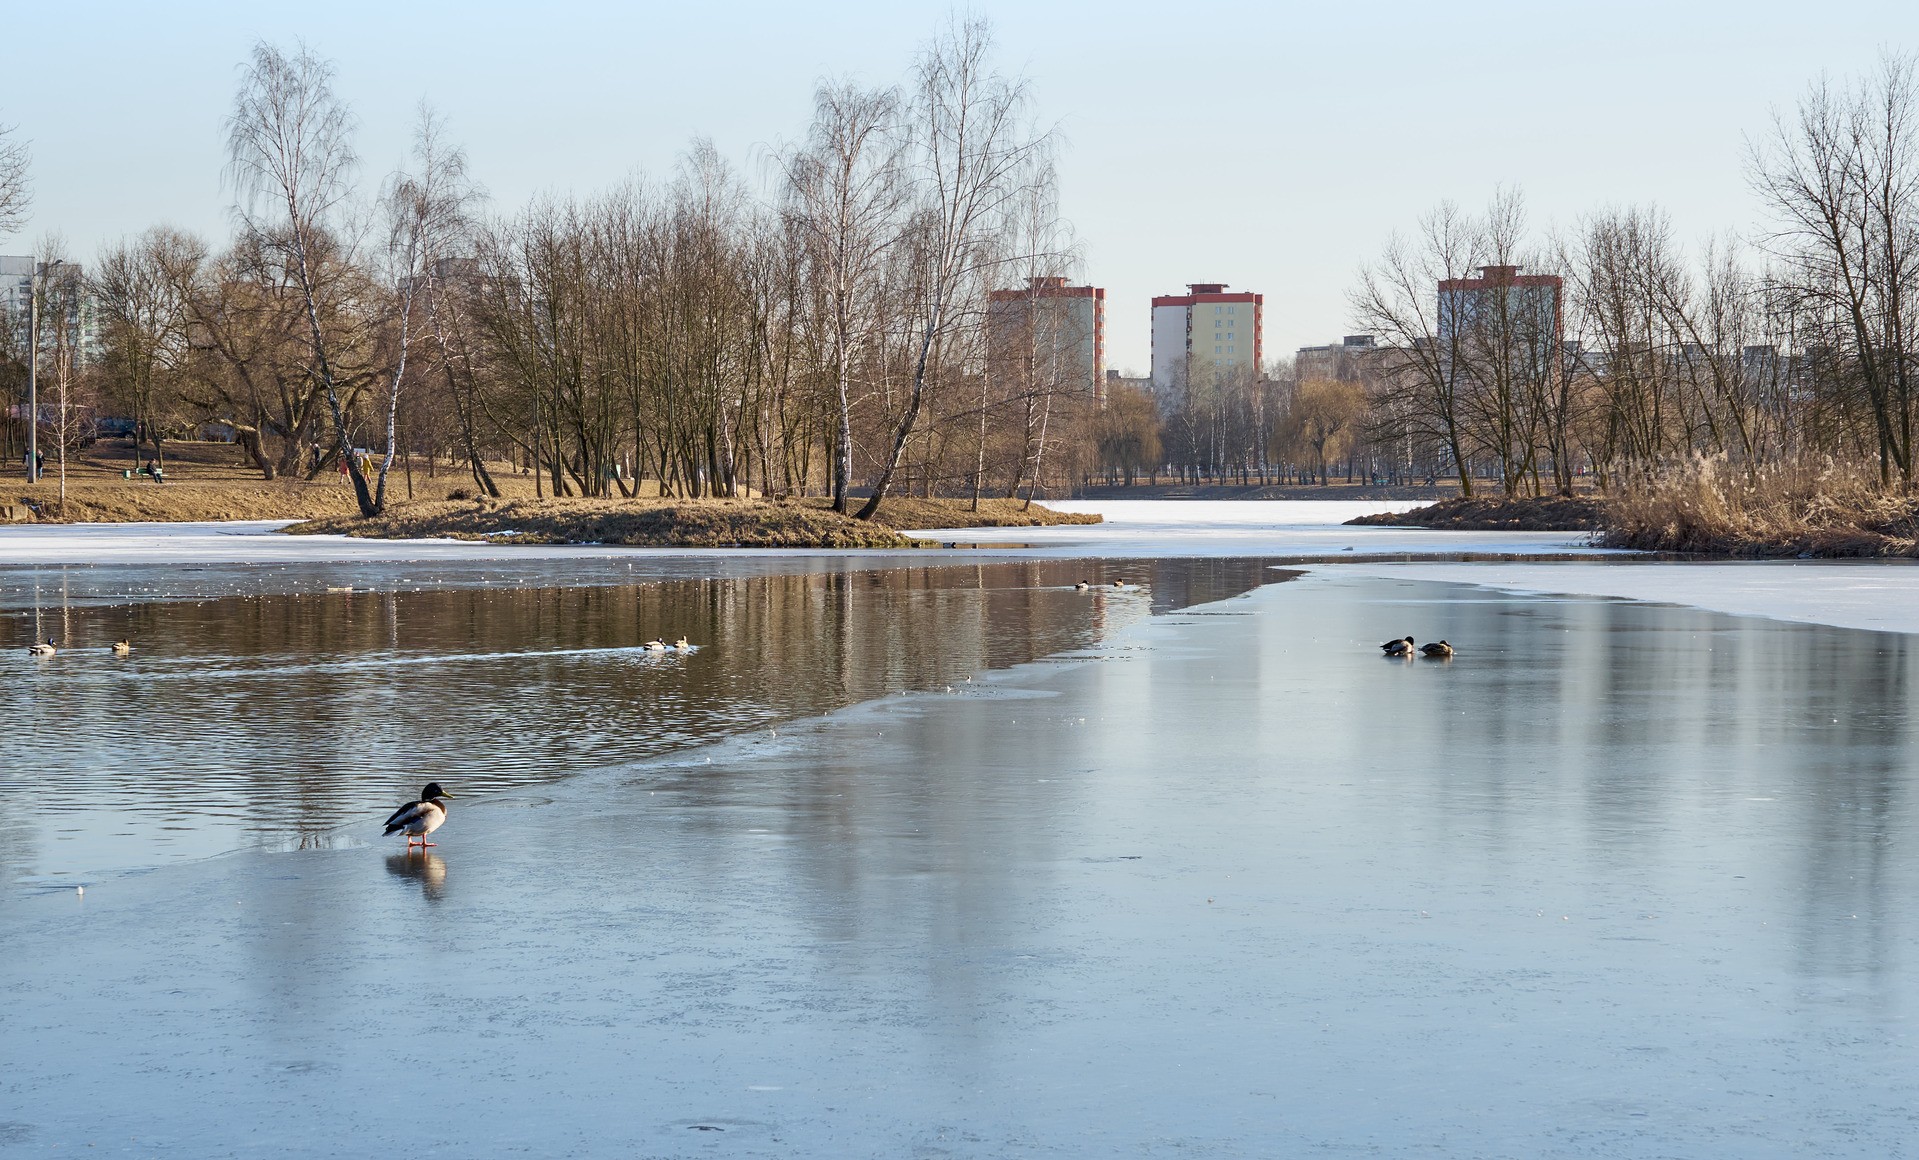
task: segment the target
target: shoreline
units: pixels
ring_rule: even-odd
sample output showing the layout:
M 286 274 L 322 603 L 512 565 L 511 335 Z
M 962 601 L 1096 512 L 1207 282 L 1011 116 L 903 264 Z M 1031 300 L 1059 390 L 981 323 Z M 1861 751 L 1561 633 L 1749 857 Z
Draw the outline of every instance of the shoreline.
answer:
M 1501 576 L 1528 576 L 1527 592 L 1571 592 L 1688 604 L 1732 614 L 1919 634 L 1919 572 L 1900 557 L 1819 560 L 1683 559 L 1585 546 L 1553 533 L 1465 532 L 1314 525 L 1152 523 L 1157 512 L 1104 504 L 1109 520 L 1103 524 L 1025 530 L 1015 546 L 995 529 L 936 530 L 904 549 L 832 552 L 806 549 L 641 549 L 602 545 L 513 545 L 451 540 L 382 540 L 278 535 L 271 521 L 218 524 L 88 524 L 0 528 L 0 608 L 17 612 L 47 598 L 44 570 L 82 569 L 60 581 L 62 597 L 84 605 L 126 605 L 227 595 L 321 593 L 333 585 L 370 593 L 452 584 L 614 584 L 705 575 L 722 559 L 754 572 L 841 571 L 1031 559 L 1137 560 L 1181 557 L 1264 558 L 1279 566 L 1373 570 L 1382 575 L 1446 577 L 1499 588 Z M 1765 603 L 1790 598 L 1795 610 L 1774 614 Z M 1249 514 L 1244 505 L 1208 505 L 1235 515 Z M 1752 578 L 1729 586 L 1730 576 Z

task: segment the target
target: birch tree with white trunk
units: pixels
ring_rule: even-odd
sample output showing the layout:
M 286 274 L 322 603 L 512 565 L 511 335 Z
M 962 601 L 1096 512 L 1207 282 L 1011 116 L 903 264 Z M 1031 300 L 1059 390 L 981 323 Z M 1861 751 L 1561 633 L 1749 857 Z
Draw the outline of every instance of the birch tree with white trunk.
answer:
M 446 142 L 443 119 L 423 103 L 415 133 L 414 158 L 416 172 L 395 174 L 389 181 L 382 201 L 386 220 L 386 281 L 392 298 L 393 330 L 396 347 L 392 368 L 386 376 L 384 453 L 373 490 L 372 505 L 375 511 L 384 511 L 387 481 L 396 455 L 398 410 L 415 337 L 419 337 L 423 314 L 438 314 L 434 281 L 442 260 L 456 256 L 469 236 L 472 193 L 464 150 Z M 425 300 L 428 311 L 419 309 Z
M 814 117 L 806 146 L 783 159 L 786 217 L 801 235 L 815 316 L 812 321 L 823 377 L 831 382 L 834 432 L 831 490 L 833 511 L 846 512 L 853 458 L 852 410 L 855 399 L 854 375 L 883 323 L 888 257 L 900 240 L 907 188 L 902 171 L 900 96 L 892 89 L 865 90 L 843 83 L 822 85 L 816 90 Z
M 968 20 L 950 29 L 925 49 L 917 66 L 912 111 L 913 220 L 909 226 L 912 268 L 907 282 L 912 321 L 910 378 L 873 491 L 855 517 L 869 520 L 878 512 L 924 407 L 937 358 L 959 326 L 980 322 L 987 285 L 1011 256 L 999 237 L 1025 178 L 1039 170 L 1034 158 L 1052 148 L 1053 134 L 1035 131 L 1027 121 L 1028 92 L 1024 81 L 1003 76 L 990 66 L 990 27 L 982 20 Z

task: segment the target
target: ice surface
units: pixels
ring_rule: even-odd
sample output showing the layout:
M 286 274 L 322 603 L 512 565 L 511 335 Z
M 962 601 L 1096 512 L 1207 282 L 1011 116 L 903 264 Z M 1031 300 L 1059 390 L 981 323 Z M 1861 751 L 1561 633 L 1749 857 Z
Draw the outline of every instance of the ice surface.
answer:
M 1614 554 L 1589 547 L 1587 533 L 1551 532 L 1469 532 L 1387 527 L 1345 527 L 1342 522 L 1356 516 L 1419 506 L 1415 501 L 1101 501 L 1057 501 L 1049 504 L 1063 511 L 1101 514 L 1105 523 L 1029 528 L 926 530 L 913 533 L 941 542 L 987 544 L 1015 542 L 1054 553 L 1097 555 L 1318 557 L 1350 551 L 1357 555 Z
M 392 540 L 329 535 L 286 535 L 279 531 L 293 521 L 235 521 L 190 523 L 50 524 L 0 527 L 0 564 L 99 563 L 247 563 L 398 561 L 477 561 L 515 559 L 577 559 L 645 553 L 651 555 L 711 555 L 720 550 L 641 549 L 615 545 L 520 545 L 446 539 Z M 789 550 L 767 550 L 764 554 L 805 554 Z
M 1576 562 L 1418 563 L 1387 565 L 1334 565 L 1328 571 L 1478 585 L 1513 592 L 1577 594 L 1689 605 L 1727 613 L 1870 630 L 1919 634 L 1919 566 L 1909 561 L 1795 561 L 1683 563 L 1631 560 L 1605 563 Z
M 392 1150 L 448 1156 L 1035 1157 L 1129 1156 L 1888 1157 L 1909 1149 L 1915 1044 L 1904 1028 L 1919 988 L 1910 900 L 1919 884 L 1910 695 L 1919 655 L 1902 637 L 1599 599 L 1551 600 L 1427 582 L 1318 574 L 1130 630 L 1083 662 L 1040 664 L 947 692 L 892 698 L 635 770 L 583 775 L 539 792 L 460 798 L 428 857 L 383 847 L 245 854 L 64 891 L 14 887 L 0 897 L 0 1155 L 361 1156 Z M 1453 663 L 1385 662 L 1373 643 L 1406 632 L 1462 644 Z
M 1064 511 L 1102 513 L 1107 523 L 1036 528 L 936 529 L 913 532 L 935 543 L 1032 545 L 1048 554 L 1082 556 L 1318 556 L 1350 550 L 1363 554 L 1519 554 L 1591 552 L 1584 533 L 1492 533 L 1339 526 L 1353 516 L 1416 506 L 1410 502 L 1288 501 L 1062 501 L 1052 505 Z M 601 545 L 533 546 L 447 540 L 373 540 L 339 536 L 288 536 L 279 532 L 285 522 L 33 525 L 0 528 L 0 564 L 163 563 L 418 562 L 616 558 L 683 559 L 761 557 L 818 558 L 821 552 L 795 549 L 649 549 Z M 831 553 L 836 556 L 900 557 L 896 553 Z

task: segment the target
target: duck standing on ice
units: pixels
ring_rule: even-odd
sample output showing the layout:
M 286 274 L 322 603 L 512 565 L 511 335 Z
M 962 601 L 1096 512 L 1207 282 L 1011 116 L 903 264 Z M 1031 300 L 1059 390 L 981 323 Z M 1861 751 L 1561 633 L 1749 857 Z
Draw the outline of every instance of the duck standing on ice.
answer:
M 447 811 L 441 799 L 450 799 L 454 796 L 446 792 L 435 782 L 424 786 L 420 799 L 401 806 L 387 820 L 383 836 L 403 831 L 408 835 L 407 842 L 409 850 L 414 846 L 416 836 L 422 848 L 433 846 L 426 838 L 446 821 Z

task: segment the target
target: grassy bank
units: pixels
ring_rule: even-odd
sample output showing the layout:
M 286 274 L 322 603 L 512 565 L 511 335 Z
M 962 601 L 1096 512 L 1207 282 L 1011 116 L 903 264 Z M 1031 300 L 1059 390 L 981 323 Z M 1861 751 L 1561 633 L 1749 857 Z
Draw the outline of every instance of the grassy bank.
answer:
M 1602 529 L 1607 503 L 1593 496 L 1566 497 L 1453 498 L 1410 511 L 1363 516 L 1345 522 L 1351 525 L 1414 527 L 1457 530 L 1546 531 L 1594 531 Z
M 449 538 L 535 544 L 597 543 L 660 547 L 762 547 L 883 549 L 913 547 L 919 542 L 900 535 L 894 527 L 1003 527 L 1098 522 L 1098 517 L 1074 516 L 1039 507 L 1023 512 L 1015 501 L 984 501 L 977 513 L 964 501 L 905 499 L 886 501 L 875 521 L 861 521 L 831 511 L 824 500 L 781 502 L 758 500 L 515 500 L 498 503 L 467 501 L 420 502 L 397 505 L 386 515 L 367 520 L 351 514 L 309 521 L 286 529 L 293 534 L 331 533 L 376 538 Z
M 264 482 L 256 479 L 249 483 L 69 483 L 64 514 L 59 505 L 57 484 L 0 486 L 0 505 L 11 509 L 19 518 L 50 522 L 167 522 L 283 519 L 304 519 L 356 510 L 349 488 L 297 482 Z

